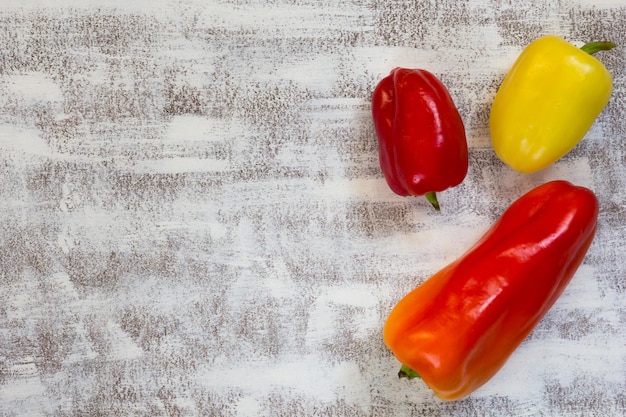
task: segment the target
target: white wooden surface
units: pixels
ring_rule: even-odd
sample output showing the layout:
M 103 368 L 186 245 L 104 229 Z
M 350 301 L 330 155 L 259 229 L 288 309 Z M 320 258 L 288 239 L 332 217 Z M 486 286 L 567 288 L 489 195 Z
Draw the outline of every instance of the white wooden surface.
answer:
M 622 1 L 447 0 L 443 1 L 176 0 L 3 0 L 0 9 L 0 416 L 499 416 L 621 416 L 626 414 L 626 246 L 625 239 L 626 183 L 625 64 L 626 4 Z M 601 205 L 598 235 L 585 261 L 563 296 L 503 369 L 490 383 L 463 402 L 441 403 L 420 381 L 397 380 L 397 363 L 381 341 L 381 328 L 388 311 L 401 296 L 466 250 L 515 198 L 536 185 L 560 177 L 595 190 Z M 532 176 L 513 173 L 492 154 L 487 129 L 489 106 L 501 79 L 523 47 L 534 38 L 552 32 L 580 46 L 588 40 L 613 40 L 619 47 L 598 55 L 616 77 L 613 98 L 582 143 L 554 166 Z M 439 194 L 442 211 L 436 214 L 423 199 L 400 198 L 389 192 L 379 170 L 369 102 L 374 85 L 395 66 L 428 68 L 447 84 L 467 126 L 471 168 L 463 185 Z

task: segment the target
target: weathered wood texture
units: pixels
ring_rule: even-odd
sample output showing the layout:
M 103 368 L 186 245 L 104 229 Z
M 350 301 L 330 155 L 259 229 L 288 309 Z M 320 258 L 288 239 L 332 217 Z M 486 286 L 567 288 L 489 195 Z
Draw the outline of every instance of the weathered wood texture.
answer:
M 626 164 L 625 83 L 626 6 L 622 0 L 596 2 L 555 0 L 335 1 L 289 0 L 157 1 L 3 0 L 0 16 L 0 416 L 14 416 L 483 416 L 621 416 L 626 414 Z M 381 327 L 388 311 L 402 295 L 468 248 L 516 196 L 555 177 L 593 188 L 601 203 L 599 232 L 586 260 L 561 299 L 491 383 L 464 401 L 443 404 L 422 383 L 396 379 L 397 363 L 381 342 Z M 515 174 L 492 154 L 487 129 L 490 103 L 505 73 L 523 47 L 534 38 L 552 32 L 580 45 L 588 40 L 611 39 L 620 46 L 599 56 L 615 76 L 614 97 L 582 143 L 554 166 L 534 175 Z M 374 85 L 395 66 L 427 68 L 446 82 L 467 126 L 471 167 L 463 185 L 439 194 L 443 212 L 435 213 L 424 200 L 395 197 L 382 181 L 368 104 Z

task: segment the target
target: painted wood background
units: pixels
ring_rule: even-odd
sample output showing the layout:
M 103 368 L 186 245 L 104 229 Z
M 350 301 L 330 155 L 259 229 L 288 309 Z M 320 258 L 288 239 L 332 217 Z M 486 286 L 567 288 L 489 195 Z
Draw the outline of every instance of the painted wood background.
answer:
M 626 416 L 626 146 L 625 99 L 626 3 L 622 0 L 444 0 L 440 1 L 308 0 L 1 0 L 0 15 L 0 416 L 428 416 L 516 416 Z M 594 189 L 601 204 L 599 231 L 584 263 L 559 301 L 493 380 L 466 400 L 448 404 L 436 399 L 423 383 L 397 379 L 398 364 L 382 343 L 381 328 L 388 311 L 401 296 L 466 250 L 515 198 L 536 185 L 559 177 Z M 515 174 L 493 155 L 487 129 L 490 104 L 501 79 L 523 47 L 537 36 L 554 33 L 580 46 L 588 40 L 613 40 L 619 47 L 598 55 L 616 78 L 612 100 L 581 144 L 554 166 L 534 175 Z M 448 86 L 465 122 L 470 150 L 470 170 L 463 185 L 439 194 L 443 210 L 436 214 L 423 199 L 398 198 L 387 187 L 380 172 L 369 104 L 374 85 L 395 66 L 428 68 Z

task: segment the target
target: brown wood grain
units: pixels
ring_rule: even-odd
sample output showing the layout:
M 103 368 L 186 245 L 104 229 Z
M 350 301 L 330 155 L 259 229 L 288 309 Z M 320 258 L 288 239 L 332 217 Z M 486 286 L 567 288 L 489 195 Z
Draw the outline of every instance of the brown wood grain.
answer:
M 606 0 L 591 6 L 583 1 L 310 1 L 306 0 L 181 2 L 63 1 L 52 7 L 36 0 L 8 1 L 0 6 L 0 327 L 0 416 L 378 416 L 393 417 L 620 416 L 626 414 L 626 273 L 624 227 L 626 204 L 626 127 L 624 123 L 626 6 L 619 0 Z M 441 403 L 421 382 L 396 379 L 398 364 L 381 341 L 382 324 L 392 305 L 409 290 L 465 251 L 516 197 L 536 185 L 560 177 L 594 189 L 601 205 L 599 231 L 585 262 L 560 300 L 496 377 L 467 401 Z M 554 32 L 579 46 L 590 40 L 614 40 L 618 48 L 598 55 L 615 77 L 612 100 L 581 144 L 553 167 L 533 175 L 517 175 L 500 162 L 491 149 L 488 134 L 489 107 L 499 83 L 521 49 L 535 37 Z M 386 186 L 380 172 L 369 104 L 373 86 L 395 66 L 428 68 L 446 83 L 467 126 L 471 170 L 462 185 L 439 194 L 443 212 L 435 214 L 424 200 L 396 197 Z

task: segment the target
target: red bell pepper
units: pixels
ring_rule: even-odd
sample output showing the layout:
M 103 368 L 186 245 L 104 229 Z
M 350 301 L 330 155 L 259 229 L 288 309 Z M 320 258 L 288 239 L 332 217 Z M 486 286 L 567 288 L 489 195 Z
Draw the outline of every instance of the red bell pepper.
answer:
M 425 195 L 434 207 L 439 210 L 436 193 L 459 184 L 464 180 L 468 169 L 468 151 L 464 125 L 460 115 L 447 89 L 434 75 L 425 70 L 396 68 L 376 86 L 372 100 L 372 113 L 379 144 L 379 158 L 383 174 L 390 188 L 397 194 L 403 196 L 414 195 L 418 196 Z
M 589 190 L 563 181 L 553 181 L 533 189 L 513 203 L 479 241 L 461 257 L 438 272 L 403 298 L 390 313 L 384 327 L 384 342 L 403 365 L 401 375 L 412 377 L 416 372 L 437 396 L 445 400 L 455 400 L 465 397 L 484 384 L 501 368 L 520 343 L 524 340 L 559 297 L 581 263 L 595 235 L 598 211 L 597 197 Z

